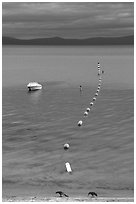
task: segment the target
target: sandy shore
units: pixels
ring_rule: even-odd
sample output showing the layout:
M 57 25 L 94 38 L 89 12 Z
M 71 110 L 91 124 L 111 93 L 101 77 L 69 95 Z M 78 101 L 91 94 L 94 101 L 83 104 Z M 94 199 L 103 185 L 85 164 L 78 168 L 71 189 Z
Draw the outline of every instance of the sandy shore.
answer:
M 114 197 L 110 198 L 112 197 L 101 197 L 95 198 L 75 197 L 68 198 L 62 197 L 28 197 L 24 198 L 13 196 L 9 197 L 7 197 L 2 200 L 4 202 L 134 202 L 134 198 L 130 197 L 126 198 L 117 197 L 119 198 Z
M 113 190 L 101 189 L 93 188 L 94 192 L 96 192 L 98 196 L 91 198 L 93 197 L 87 195 L 89 190 L 85 189 L 78 189 L 78 191 L 73 189 L 58 189 L 55 185 L 49 188 L 49 186 L 45 188 L 45 187 L 39 188 L 41 187 L 35 186 L 23 185 L 3 184 L 2 195 L 2 201 L 5 202 L 134 202 L 134 194 L 133 190 Z M 58 190 L 63 190 L 63 192 L 67 194 L 70 197 L 59 197 L 59 195 L 55 193 Z

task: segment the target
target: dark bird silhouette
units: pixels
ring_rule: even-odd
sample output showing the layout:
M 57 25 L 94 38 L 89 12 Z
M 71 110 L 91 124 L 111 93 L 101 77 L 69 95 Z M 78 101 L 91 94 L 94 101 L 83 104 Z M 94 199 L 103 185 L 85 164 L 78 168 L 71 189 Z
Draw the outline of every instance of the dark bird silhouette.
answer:
M 61 191 L 57 191 L 56 194 L 59 194 L 61 198 L 62 197 L 65 196 L 66 197 L 70 197 L 68 195 Z
M 88 196 L 91 195 L 93 197 L 97 197 L 97 193 L 93 192 L 89 192 L 88 195 Z

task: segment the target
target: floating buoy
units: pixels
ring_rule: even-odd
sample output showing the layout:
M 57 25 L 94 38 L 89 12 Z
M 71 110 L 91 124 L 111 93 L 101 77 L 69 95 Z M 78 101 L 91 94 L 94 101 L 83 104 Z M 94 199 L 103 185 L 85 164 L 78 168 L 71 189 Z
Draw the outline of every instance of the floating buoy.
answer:
M 84 116 L 88 116 L 88 112 L 86 110 L 84 113 Z
M 98 96 L 98 93 L 95 93 L 95 96 Z
M 103 80 L 99 79 L 99 83 L 100 82 Z
M 100 89 L 100 86 L 98 86 L 97 90 Z
M 100 71 L 98 71 L 98 77 L 100 75 Z
M 66 161 L 65 166 L 68 173 L 72 173 L 72 170 L 70 165 L 68 161 L 67 163 Z
M 81 120 L 78 122 L 78 126 L 81 126 L 83 122 Z
M 100 63 L 98 61 L 98 69 L 100 69 Z
M 97 89 L 97 93 L 101 90 Z
M 97 99 L 94 97 L 93 100 L 94 101 Z
M 97 65 L 98 69 L 98 75 L 102 74 L 101 73 L 100 68 L 100 63 L 98 61 L 98 67 Z
M 67 143 L 65 144 L 64 145 L 64 150 L 68 150 L 69 148 L 69 144 Z
M 90 102 L 90 106 L 93 106 L 93 102 Z
M 92 109 L 88 108 L 86 110 L 87 112 L 91 112 L 89 111 Z

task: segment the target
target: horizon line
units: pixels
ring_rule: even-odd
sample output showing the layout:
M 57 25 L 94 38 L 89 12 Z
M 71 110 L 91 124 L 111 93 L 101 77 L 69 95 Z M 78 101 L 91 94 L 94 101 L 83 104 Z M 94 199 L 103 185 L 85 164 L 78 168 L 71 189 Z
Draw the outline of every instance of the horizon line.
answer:
M 126 35 L 116 36 L 99 36 L 93 37 L 79 38 L 68 38 L 56 36 L 52 37 L 41 37 L 27 38 L 22 38 L 14 37 L 10 36 L 2 35 L 2 39 L 3 37 L 10 38 L 20 40 L 27 40 L 42 39 L 47 39 L 51 38 L 49 39 L 55 38 L 67 40 L 83 40 L 97 38 L 119 38 L 130 37 L 134 37 L 134 34 L 130 35 Z

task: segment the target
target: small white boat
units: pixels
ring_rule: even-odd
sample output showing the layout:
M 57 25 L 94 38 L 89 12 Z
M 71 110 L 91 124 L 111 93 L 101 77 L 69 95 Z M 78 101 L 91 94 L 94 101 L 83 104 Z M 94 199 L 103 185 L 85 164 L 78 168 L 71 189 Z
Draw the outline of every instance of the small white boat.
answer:
M 30 82 L 27 86 L 27 87 L 29 91 L 33 91 L 42 89 L 42 85 L 36 82 Z

